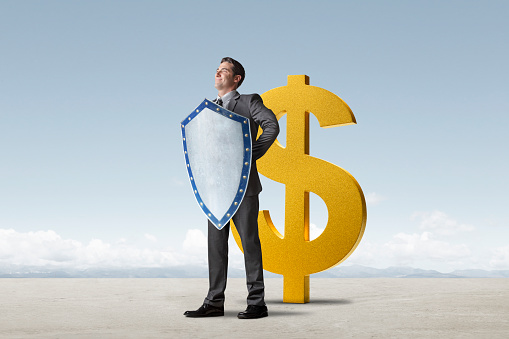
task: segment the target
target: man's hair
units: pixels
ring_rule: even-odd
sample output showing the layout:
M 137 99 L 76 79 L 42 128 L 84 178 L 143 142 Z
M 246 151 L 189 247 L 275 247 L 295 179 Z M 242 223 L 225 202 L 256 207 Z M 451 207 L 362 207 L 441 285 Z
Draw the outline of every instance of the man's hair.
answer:
M 244 68 L 241 64 L 241 63 L 234 59 L 230 57 L 225 57 L 221 59 L 221 63 L 226 62 L 232 64 L 233 66 L 232 70 L 234 74 L 234 76 L 239 75 L 242 77 L 238 83 L 237 88 L 240 87 L 245 77 L 245 72 Z

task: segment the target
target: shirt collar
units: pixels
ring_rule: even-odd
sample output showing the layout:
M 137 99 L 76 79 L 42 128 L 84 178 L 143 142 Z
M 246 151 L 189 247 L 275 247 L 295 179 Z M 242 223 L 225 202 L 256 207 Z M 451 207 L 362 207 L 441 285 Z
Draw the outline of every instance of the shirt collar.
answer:
M 235 90 L 233 90 L 229 92 L 228 93 L 221 97 L 217 96 L 216 100 L 217 99 L 221 98 L 223 102 L 223 107 L 226 107 L 228 103 L 238 92 Z

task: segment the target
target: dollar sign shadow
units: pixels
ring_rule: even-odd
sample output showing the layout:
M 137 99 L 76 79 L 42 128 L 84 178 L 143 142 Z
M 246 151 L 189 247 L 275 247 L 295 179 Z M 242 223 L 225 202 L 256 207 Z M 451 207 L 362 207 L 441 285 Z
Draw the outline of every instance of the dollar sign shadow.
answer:
M 367 214 L 365 199 L 361 188 L 353 176 L 340 167 L 309 155 L 309 111 L 317 117 L 321 127 L 332 127 L 356 123 L 353 113 L 344 101 L 333 93 L 319 87 L 309 86 L 309 77 L 305 75 L 289 75 L 287 86 L 272 89 L 262 95 L 265 105 L 276 113 L 278 120 L 287 113 L 287 140 L 285 148 L 277 140 L 265 155 L 256 162 L 259 172 L 270 179 L 285 184 L 285 229 L 284 236 L 276 229 L 267 210 L 260 211 L 258 220 L 264 270 L 283 275 L 283 303 L 309 303 L 309 275 L 326 270 L 340 263 L 353 253 L 360 241 L 365 229 Z M 325 229 L 319 237 L 311 241 L 309 235 L 309 191 L 317 194 L 327 206 L 329 218 Z M 238 245 L 242 251 L 240 237 L 232 222 L 232 232 Z

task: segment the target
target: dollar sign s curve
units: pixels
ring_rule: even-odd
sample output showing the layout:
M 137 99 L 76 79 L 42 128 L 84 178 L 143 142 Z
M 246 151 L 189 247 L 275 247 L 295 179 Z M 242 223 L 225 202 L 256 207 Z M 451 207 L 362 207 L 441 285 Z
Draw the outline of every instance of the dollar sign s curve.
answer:
M 367 215 L 365 199 L 361 188 L 353 176 L 343 169 L 333 164 L 309 155 L 309 113 L 312 112 L 317 118 L 321 127 L 332 127 L 356 123 L 354 115 L 346 103 L 333 93 L 319 87 L 309 86 L 309 77 L 305 75 L 289 75 L 287 86 L 272 89 L 262 95 L 265 105 L 276 113 L 278 120 L 287 113 L 287 140 L 285 148 L 277 140 L 269 150 L 257 163 L 259 172 L 270 179 L 285 184 L 285 231 L 283 237 L 271 221 L 269 211 L 260 211 L 258 221 L 264 269 L 284 276 L 283 301 L 289 303 L 309 303 L 309 275 L 328 269 L 342 262 L 355 250 L 363 235 L 366 223 Z M 309 192 L 313 192 L 322 198 L 327 207 L 329 216 L 326 228 L 319 237 L 311 241 L 309 235 Z M 232 232 L 238 245 L 242 249 L 240 238 L 232 222 Z

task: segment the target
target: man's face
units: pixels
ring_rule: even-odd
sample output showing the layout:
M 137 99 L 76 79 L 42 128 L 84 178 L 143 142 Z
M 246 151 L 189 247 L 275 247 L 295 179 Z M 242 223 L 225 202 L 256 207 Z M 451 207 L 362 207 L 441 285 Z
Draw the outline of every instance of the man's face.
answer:
M 240 75 L 234 76 L 233 70 L 233 64 L 226 62 L 221 63 L 216 71 L 215 78 L 215 88 L 219 91 L 231 90 L 236 89 L 238 82 L 240 79 Z

